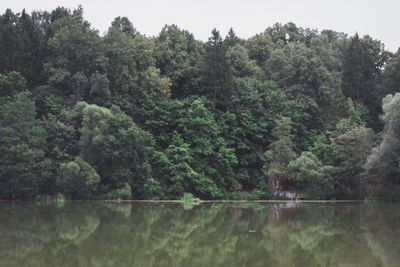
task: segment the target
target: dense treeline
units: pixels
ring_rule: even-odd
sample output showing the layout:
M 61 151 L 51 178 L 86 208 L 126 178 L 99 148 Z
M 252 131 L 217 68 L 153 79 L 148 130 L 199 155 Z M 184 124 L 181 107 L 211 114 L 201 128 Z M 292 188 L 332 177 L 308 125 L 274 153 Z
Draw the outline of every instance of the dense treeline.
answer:
M 400 184 L 400 50 L 394 54 L 385 50 L 381 42 L 368 36 L 350 36 L 330 30 L 319 31 L 301 28 L 292 23 L 275 25 L 246 40 L 238 38 L 232 28 L 224 39 L 216 28 L 207 42 L 197 41 L 192 34 L 174 25 L 166 25 L 157 37 L 147 37 L 139 32 L 126 17 L 117 17 L 103 37 L 83 19 L 81 7 L 73 11 L 60 7 L 50 12 L 14 13 L 8 9 L 0 18 L 0 199 L 31 199 L 39 195 L 54 195 L 60 191 L 73 199 L 109 198 L 138 199 L 177 199 L 186 191 L 205 199 L 228 198 L 271 198 L 267 179 L 291 179 L 310 198 L 363 198 L 370 197 L 399 198 Z

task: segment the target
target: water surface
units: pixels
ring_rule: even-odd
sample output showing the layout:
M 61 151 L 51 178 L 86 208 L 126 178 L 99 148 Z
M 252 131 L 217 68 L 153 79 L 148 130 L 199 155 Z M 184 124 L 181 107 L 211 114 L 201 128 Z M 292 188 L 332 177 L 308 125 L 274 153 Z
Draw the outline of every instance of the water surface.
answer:
M 400 204 L 321 203 L 283 203 L 279 204 L 263 203 L 207 203 L 195 206 L 172 203 L 132 203 L 68 202 L 62 207 L 54 205 L 41 205 L 33 203 L 4 203 L 0 204 L 0 266 L 41 266 L 182 266 L 313 266 L 400 266 Z

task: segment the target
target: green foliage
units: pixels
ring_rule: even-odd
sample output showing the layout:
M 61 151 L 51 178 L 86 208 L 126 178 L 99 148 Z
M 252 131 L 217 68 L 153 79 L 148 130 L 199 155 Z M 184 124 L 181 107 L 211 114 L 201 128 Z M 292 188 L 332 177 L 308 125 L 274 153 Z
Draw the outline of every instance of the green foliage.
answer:
M 147 97 L 141 107 L 141 112 L 137 115 L 137 120 L 141 122 L 142 128 L 146 130 L 151 133 L 155 139 L 158 146 L 162 149 L 166 149 L 169 145 L 174 132 L 178 126 L 179 120 L 183 115 L 185 111 L 184 103 L 176 100 L 171 100 L 164 97 L 160 98 L 156 97 Z
M 383 104 L 382 108 L 384 112 L 382 118 L 386 124 L 386 128 L 383 134 L 383 138 L 378 146 L 374 148 L 369 156 L 365 166 L 367 171 L 365 175 L 369 193 L 374 196 L 382 198 L 387 197 L 393 199 L 399 199 L 398 192 L 400 185 L 400 102 L 400 94 L 396 93 L 395 95 L 388 95 L 382 100 Z
M 387 64 L 384 69 L 383 77 L 383 81 L 385 93 L 392 94 L 396 93 L 394 92 L 399 92 L 400 76 L 400 48 L 387 63 Z
M 162 199 L 164 195 L 163 193 L 164 189 L 161 186 L 159 181 L 152 178 L 149 178 L 144 185 L 144 191 L 143 195 L 145 199 L 155 200 L 160 199 Z
M 282 90 L 274 82 L 263 82 L 253 79 L 237 79 L 234 91 L 233 112 L 237 120 L 233 121 L 230 119 L 226 121 L 231 129 L 228 133 L 226 130 L 225 138 L 234 145 L 239 164 L 236 169 L 236 179 L 243 185 L 245 190 L 251 190 L 265 180 L 262 173 L 263 157 L 265 150 L 272 141 L 274 137 L 272 131 L 275 124 L 275 120 L 279 119 L 282 115 L 292 118 L 296 127 L 296 140 L 301 148 L 300 140 L 305 129 L 303 123 L 305 115 L 302 108 L 296 102 L 288 100 Z
M 385 93 L 382 86 L 380 85 L 382 78 L 382 70 L 388 58 L 388 53 L 384 49 L 383 45 L 379 41 L 375 40 L 368 36 L 361 38 L 356 34 L 351 40 L 345 55 L 342 78 L 343 84 L 343 92 L 346 96 L 350 97 L 355 101 L 360 102 L 367 106 L 370 112 L 370 118 L 367 122 L 369 127 L 372 127 L 376 129 L 380 128 L 378 116 L 381 111 L 380 103 Z
M 228 49 L 226 53 L 227 58 L 229 63 L 232 68 L 234 76 L 240 78 L 248 76 L 261 76 L 261 69 L 257 66 L 255 61 L 250 59 L 247 51 L 244 47 L 239 44 L 236 45 Z
M 262 67 L 268 59 L 270 57 L 272 50 L 272 43 L 270 38 L 268 34 L 260 33 L 262 34 L 257 34 L 254 36 L 248 39 L 245 43 L 250 59 L 255 60 L 260 67 Z
M 0 69 L 0 73 L 9 73 L 15 71 L 22 74 L 29 82 L 31 84 L 37 84 L 41 79 L 42 65 L 45 57 L 44 53 L 46 49 L 45 39 L 46 32 L 42 27 L 41 29 L 42 23 L 37 18 L 36 14 L 34 12 L 31 17 L 24 9 L 22 12 L 15 14 L 8 8 L 3 15 L 0 15 L 0 60 L 1 64 Z
M 51 113 L 48 118 L 44 121 L 43 126 L 48 134 L 46 139 L 45 154 L 46 158 L 51 160 L 47 170 L 49 173 L 48 178 L 42 186 L 41 185 L 42 190 L 48 194 L 54 195 L 56 192 L 56 177 L 58 177 L 60 172 L 59 168 L 61 164 L 69 161 L 73 161 L 75 157 L 79 154 L 78 130 L 68 123 L 63 122 L 53 115 Z
M 363 118 L 366 114 L 365 107 L 361 104 L 354 105 L 351 99 L 349 97 L 348 102 L 348 117 L 340 119 L 337 123 L 335 129 L 332 131 L 326 131 L 326 132 L 314 137 L 313 145 L 309 147 L 309 151 L 315 155 L 325 164 L 332 165 L 334 162 L 334 153 L 339 154 L 335 150 L 334 144 L 336 139 L 340 136 L 347 133 L 356 131 L 360 127 L 365 128 L 366 124 Z
M 344 33 L 340 33 L 329 30 L 323 30 L 319 36 L 314 36 L 310 41 L 310 47 L 315 51 L 322 61 L 324 65 L 330 72 L 335 78 L 335 80 L 340 81 L 340 77 L 346 50 L 348 41 Z
M 122 199 L 131 199 L 132 197 L 132 191 L 130 185 L 127 183 L 125 183 L 121 188 L 115 189 L 105 195 L 106 198 L 111 199 L 117 200 Z
M 84 18 L 81 6 L 74 10 L 59 7 L 50 12 L 41 11 L 13 13 L 9 8 L 0 17 L 0 171 L 1 199 L 32 199 L 37 195 L 53 196 L 62 188 L 69 198 L 179 199 L 185 191 L 206 199 L 237 196 L 248 198 L 268 197 L 266 174 L 269 178 L 290 179 L 287 167 L 301 151 L 310 151 L 325 165 L 335 165 L 335 172 L 329 174 L 330 188 L 315 177 L 315 182 L 304 183 L 314 197 L 358 198 L 369 197 L 395 197 L 398 191 L 398 137 L 395 119 L 397 95 L 385 97 L 383 108 L 386 128 L 377 136 L 372 130 L 382 130 L 380 100 L 386 94 L 398 91 L 399 53 L 392 54 L 384 50 L 383 43 L 368 36 L 352 37 L 330 30 L 320 31 L 298 27 L 294 23 L 276 24 L 246 40 L 239 38 L 231 27 L 224 41 L 215 28 L 208 42 L 197 41 L 191 33 L 174 25 L 165 25 L 157 37 L 141 35 L 126 17 L 116 17 L 102 37 Z M 382 137 L 381 145 L 374 150 L 365 164 L 376 137 Z M 305 161 L 311 157 L 307 155 L 297 158 Z
M 315 119 L 309 123 L 311 128 L 318 129 L 325 127 L 329 127 L 329 123 L 337 121 L 339 118 L 344 116 L 343 111 L 347 110 L 345 100 L 338 84 L 333 82 L 333 77 L 316 53 L 305 45 L 301 43 L 297 44 L 290 43 L 282 48 L 275 49 L 265 66 L 266 77 L 277 82 L 280 87 L 284 90 L 289 99 L 293 99 L 302 104 L 306 109 L 306 111 Z
M 193 194 L 185 192 L 183 195 L 184 196 L 180 199 L 183 201 L 190 202 L 194 200 L 195 199 L 193 195 Z
M 111 24 L 111 27 L 120 31 L 132 38 L 134 38 L 138 33 L 137 31 L 127 17 L 121 17 L 119 16 L 115 18 Z
M 275 141 L 270 144 L 267 150 L 264 155 L 265 159 L 265 163 L 263 167 L 264 173 L 268 180 L 268 184 L 272 184 L 274 180 L 275 181 L 279 181 L 279 184 L 281 184 L 283 180 L 287 180 L 290 176 L 288 172 L 287 166 L 290 160 L 294 159 L 296 156 L 294 149 L 293 137 L 292 133 L 292 121 L 287 117 L 282 117 L 274 122 L 276 123 L 272 133 L 275 139 Z
M 236 34 L 232 27 L 231 27 L 228 32 L 228 33 L 223 42 L 224 45 L 229 48 L 230 47 L 232 47 L 242 42 Z
M 234 149 L 229 147 L 224 139 L 220 135 L 220 129 L 211 112 L 206 107 L 207 102 L 202 98 L 193 101 L 188 108 L 185 115 L 179 122 L 178 128 L 182 129 L 182 138 L 184 142 L 189 144 L 190 149 L 189 152 L 193 160 L 191 167 L 198 175 L 189 171 L 191 177 L 196 179 L 192 180 L 194 193 L 202 198 L 214 198 L 221 197 L 223 192 L 233 178 L 233 171 L 232 166 L 236 164 L 237 160 Z
M 171 195 L 176 197 L 182 195 L 185 191 L 190 189 L 195 185 L 195 181 L 198 179 L 199 175 L 196 171 L 192 169 L 191 165 L 193 164 L 193 158 L 190 152 L 190 146 L 184 142 L 177 132 L 174 132 L 171 142 L 165 153 L 169 161 L 168 168 L 168 191 Z
M 317 136 L 316 136 L 313 142 L 313 146 L 309 147 L 309 151 L 313 153 L 316 156 L 325 164 L 333 165 L 333 145 L 326 135 L 327 134 L 322 134 Z
M 76 199 L 88 199 L 92 198 L 97 189 L 98 185 L 100 181 L 100 177 L 97 173 L 95 169 L 86 162 L 80 157 L 76 157 L 73 161 L 61 164 L 60 169 L 60 176 L 57 182 L 57 184 L 61 191 L 65 193 L 69 198 Z
M 362 191 L 362 181 L 360 176 L 363 171 L 363 167 L 367 160 L 367 158 L 373 146 L 373 140 L 374 134 L 371 129 L 362 127 L 356 127 L 343 134 L 339 135 L 335 140 L 334 145 L 334 166 L 338 167 L 334 178 L 335 188 L 337 197 L 345 196 L 347 198 L 362 198 L 364 194 Z
M 107 68 L 108 70 L 108 77 L 110 84 L 111 92 L 114 94 L 128 95 L 129 94 L 134 96 L 137 95 L 133 90 L 137 81 L 136 75 L 137 75 L 135 55 L 134 51 L 135 49 L 133 39 L 122 32 L 114 28 L 109 29 L 109 30 L 104 38 L 105 46 L 105 54 L 108 60 Z
M 117 189 L 127 183 L 132 187 L 132 197 L 144 197 L 145 192 L 143 186 L 147 179 L 151 177 L 151 167 L 150 162 L 152 158 L 153 148 L 153 140 L 149 134 L 139 128 L 133 123 L 132 119 L 122 112 L 118 107 L 114 106 L 110 109 L 93 105 L 88 105 L 82 110 L 83 116 L 80 141 L 80 152 L 83 158 L 95 168 L 101 177 L 103 190 L 112 190 Z
M 347 198 L 345 199 L 361 198 L 364 196 L 362 180 L 360 175 L 363 171 L 363 165 L 366 161 L 367 156 L 370 152 L 373 145 L 375 136 L 373 131 L 365 126 L 365 122 L 362 118 L 365 113 L 365 109 L 363 105 L 359 104 L 355 106 L 352 101 L 348 98 L 348 117 L 342 119 L 338 121 L 334 130 L 325 132 L 319 135 L 314 137 L 314 144 L 308 149 L 321 160 L 323 164 L 330 165 L 334 165 L 335 169 L 332 175 L 332 182 L 334 186 L 334 196 L 337 198 Z
M 313 199 L 329 198 L 333 193 L 333 188 L 332 174 L 334 171 L 334 167 L 327 165 L 323 165 L 321 161 L 311 152 L 302 152 L 302 154 L 296 159 L 290 162 L 288 166 L 288 169 L 291 174 L 291 178 L 295 181 L 297 186 L 304 189 L 306 193 L 308 198 Z
M 155 67 L 156 62 L 155 58 L 156 48 L 153 40 L 144 37 L 138 34 L 132 36 L 114 27 L 111 27 L 104 38 L 105 46 L 105 55 L 108 60 L 107 68 L 108 70 L 108 78 L 110 82 L 111 93 L 115 95 L 124 95 L 134 99 L 139 97 L 143 97 L 144 94 L 151 94 L 149 95 L 160 94 L 169 95 L 171 83 L 169 78 L 161 77 L 160 70 Z
M 11 72 L 10 72 L 6 75 L 0 74 L 0 97 L 9 96 L 15 95 L 15 94 L 23 91 L 27 89 L 27 85 L 25 79 L 19 72 L 13 71 Z
M 193 90 L 197 85 L 199 72 L 199 64 L 201 52 L 199 45 L 192 34 L 187 31 L 179 29 L 179 27 L 175 25 L 165 25 L 159 35 L 155 40 L 156 48 L 156 64 L 159 69 L 162 76 L 168 77 L 171 81 L 171 96 L 174 98 L 182 98 L 194 93 Z
M 60 193 L 57 193 L 55 199 L 56 202 L 59 203 L 65 202 L 66 198 L 64 194 Z
M 98 81 L 90 78 L 97 72 L 104 75 L 106 68 L 106 59 L 104 55 L 104 44 L 102 39 L 98 36 L 98 32 L 90 28 L 90 24 L 84 20 L 80 12 L 74 12 L 73 16 L 64 17 L 56 21 L 54 27 L 56 28 L 55 35 L 48 41 L 48 45 L 50 52 L 50 56 L 44 66 L 45 71 L 48 77 L 48 83 L 54 87 L 64 96 L 68 97 L 73 95 L 76 100 L 87 99 L 91 94 L 91 89 L 96 88 Z
M 51 89 L 47 86 L 40 86 L 36 88 L 35 87 L 34 91 L 36 106 L 38 114 L 42 116 L 47 117 L 51 114 L 52 115 L 58 115 L 61 113 L 62 107 L 64 100 L 60 95 L 54 94 L 53 90 Z
M 212 32 L 212 35 L 209 39 L 206 48 L 206 53 L 203 60 L 204 60 L 202 68 L 202 75 L 204 91 L 205 95 L 211 99 L 216 109 L 224 111 L 231 106 L 232 87 L 233 83 L 232 72 L 226 56 L 226 49 L 223 44 L 222 39 L 218 31 L 214 28 Z
M 47 169 L 49 162 L 45 159 L 44 151 L 47 133 L 40 121 L 36 119 L 36 112 L 34 102 L 30 93 L 26 92 L 22 92 L 13 96 L 0 99 L 0 189 L 0 199 L 33 199 L 40 191 L 40 185 L 45 182 L 48 176 Z
M 273 162 L 275 161 L 280 162 L 287 163 L 296 156 L 295 152 L 293 151 L 294 147 L 294 143 L 292 142 L 293 136 L 291 132 L 293 127 L 292 122 L 289 117 L 283 117 L 277 120 L 276 119 L 276 124 L 272 132 L 272 134 L 276 140 L 270 144 L 269 148 L 265 155 L 267 161 Z

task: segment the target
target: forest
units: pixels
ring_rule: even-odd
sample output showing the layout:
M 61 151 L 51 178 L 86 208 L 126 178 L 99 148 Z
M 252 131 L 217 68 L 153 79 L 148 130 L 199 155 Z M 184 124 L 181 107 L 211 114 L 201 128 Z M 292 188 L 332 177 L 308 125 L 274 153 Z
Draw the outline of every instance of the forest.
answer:
M 30 200 L 43 196 L 55 196 L 60 193 L 71 199 L 180 199 L 186 192 L 202 199 L 274 199 L 268 185 L 269 180 L 289 180 L 310 199 L 400 199 L 400 49 L 395 53 L 385 50 L 384 43 L 369 36 L 349 35 L 331 30 L 319 30 L 299 27 L 293 23 L 282 24 L 278 23 L 247 39 L 239 38 L 232 27 L 226 35 L 213 28 L 207 42 L 196 40 L 193 34 L 174 25 L 165 25 L 158 36 L 145 36 L 125 17 L 115 17 L 107 32 L 102 35 L 83 18 L 83 8 L 70 9 L 59 7 L 51 11 L 17 12 L 8 9 L 0 17 L 0 200 Z

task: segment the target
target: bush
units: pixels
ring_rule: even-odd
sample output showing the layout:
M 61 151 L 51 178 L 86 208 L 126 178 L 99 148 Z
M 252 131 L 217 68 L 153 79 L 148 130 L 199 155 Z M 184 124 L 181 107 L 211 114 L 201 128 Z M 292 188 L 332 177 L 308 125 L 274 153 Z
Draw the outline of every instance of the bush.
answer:
M 202 201 L 198 198 L 195 198 L 193 194 L 192 193 L 188 193 L 186 191 L 181 199 L 181 201 L 188 202 L 200 202 Z
M 192 193 L 188 193 L 186 191 L 181 199 L 182 201 L 189 202 L 194 200 L 194 197 Z
M 114 199 L 122 199 L 126 200 L 127 199 L 131 199 L 132 195 L 132 191 L 130 185 L 126 183 L 125 182 L 124 186 L 118 189 L 116 189 L 107 194 L 107 198 Z

